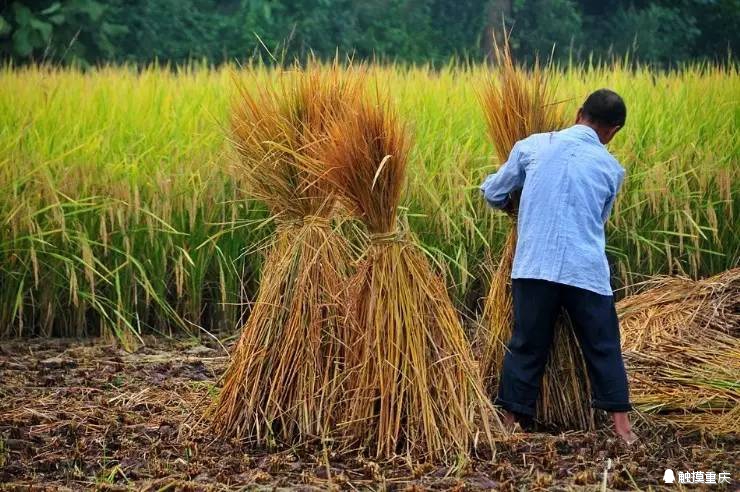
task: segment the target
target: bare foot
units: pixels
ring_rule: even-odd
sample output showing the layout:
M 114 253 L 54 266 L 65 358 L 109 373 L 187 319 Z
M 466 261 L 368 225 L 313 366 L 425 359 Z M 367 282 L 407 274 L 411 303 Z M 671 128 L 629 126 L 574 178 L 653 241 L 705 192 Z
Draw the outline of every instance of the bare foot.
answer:
M 614 431 L 629 447 L 639 440 L 637 436 L 632 430 L 631 423 L 627 412 L 616 412 L 612 414 L 612 419 L 614 423 Z
M 511 434 L 521 430 L 521 426 L 517 421 L 515 414 L 506 410 L 502 410 L 503 416 L 502 422 L 506 431 Z

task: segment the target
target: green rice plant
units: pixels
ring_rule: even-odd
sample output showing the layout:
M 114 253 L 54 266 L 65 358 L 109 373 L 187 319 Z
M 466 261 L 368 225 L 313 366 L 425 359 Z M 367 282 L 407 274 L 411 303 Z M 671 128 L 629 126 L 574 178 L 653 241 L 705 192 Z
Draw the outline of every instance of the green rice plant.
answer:
M 245 200 L 221 166 L 224 152 L 223 137 L 212 132 L 222 123 L 208 108 L 218 107 L 221 96 L 214 85 L 193 102 L 186 87 L 208 86 L 208 72 L 186 70 L 174 75 L 153 67 L 141 73 L 107 68 L 91 75 L 44 68 L 24 69 L 8 86 L 12 100 L 3 98 L 2 153 L 0 164 L 2 227 L 0 254 L 3 336 L 31 334 L 52 335 L 112 335 L 133 349 L 141 330 L 197 334 L 196 324 L 232 329 L 259 264 L 253 258 L 240 255 L 245 244 L 254 243 L 265 232 L 248 225 L 264 213 Z M 182 81 L 181 90 L 163 90 L 177 80 Z M 7 134 L 16 125 L 17 134 Z
M 253 252 L 271 232 L 271 226 L 257 227 L 267 215 L 264 205 L 247 198 L 229 169 L 232 158 L 224 127 L 228 119 L 233 67 L 104 67 L 88 69 L 0 66 L 0 336 L 117 334 L 135 344 L 140 331 L 197 335 L 204 329 L 227 331 L 238 327 L 256 290 L 262 255 Z M 629 110 L 628 123 L 609 147 L 627 169 L 627 177 L 606 231 L 616 287 L 627 286 L 657 273 L 704 277 L 737 265 L 740 254 L 739 228 L 740 142 L 736 135 L 740 119 L 740 80 L 736 66 L 690 65 L 666 73 L 620 62 L 556 67 L 553 77 L 565 114 L 574 114 L 578 105 L 594 88 L 609 86 L 624 96 Z M 487 289 L 484 272 L 490 269 L 489 251 L 502 251 L 509 225 L 503 214 L 491 214 L 479 198 L 476 186 L 491 169 L 492 147 L 476 95 L 491 76 L 491 67 L 453 63 L 443 68 L 398 65 L 370 66 L 367 76 L 382 89 L 390 89 L 393 102 L 413 129 L 416 143 L 410 152 L 406 192 L 400 206 L 436 269 L 446 270 L 451 297 L 471 317 Z M 237 70 L 247 86 L 256 88 L 276 81 L 275 71 L 255 64 Z

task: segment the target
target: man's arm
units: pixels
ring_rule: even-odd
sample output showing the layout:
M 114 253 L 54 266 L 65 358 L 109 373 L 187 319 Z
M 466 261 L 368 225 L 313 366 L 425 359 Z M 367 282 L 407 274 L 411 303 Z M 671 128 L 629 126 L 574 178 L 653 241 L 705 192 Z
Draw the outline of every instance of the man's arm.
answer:
M 620 190 L 624 179 L 625 173 L 623 169 L 619 174 L 617 178 L 616 185 L 614 191 L 606 202 L 603 209 L 602 214 L 602 219 L 603 223 L 606 223 L 611 213 L 616 197 Z
M 521 142 L 517 142 L 513 148 L 506 163 L 501 166 L 497 172 L 488 176 L 481 185 L 480 188 L 482 194 L 490 206 L 506 211 L 511 204 L 510 195 L 511 193 L 522 189 L 525 177 L 525 172 L 522 157 Z

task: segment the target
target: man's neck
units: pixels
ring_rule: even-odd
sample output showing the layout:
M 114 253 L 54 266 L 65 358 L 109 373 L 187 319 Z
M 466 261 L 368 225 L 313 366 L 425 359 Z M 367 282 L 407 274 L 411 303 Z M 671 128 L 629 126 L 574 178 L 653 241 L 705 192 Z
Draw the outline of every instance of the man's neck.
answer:
M 579 119 L 575 124 L 588 127 L 592 129 L 596 134 L 601 144 L 605 144 L 606 139 L 606 135 L 604 130 L 601 126 L 584 119 Z

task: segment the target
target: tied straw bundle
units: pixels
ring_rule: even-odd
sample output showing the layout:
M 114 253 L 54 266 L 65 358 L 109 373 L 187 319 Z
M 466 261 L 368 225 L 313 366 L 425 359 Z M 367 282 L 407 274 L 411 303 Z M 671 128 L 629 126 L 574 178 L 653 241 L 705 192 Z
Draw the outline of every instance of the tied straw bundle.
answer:
M 403 455 L 413 459 L 428 459 L 449 462 L 467 457 L 472 445 L 480 438 L 492 446 L 493 436 L 491 425 L 496 414 L 486 395 L 466 336 L 441 278 L 433 272 L 425 255 L 408 231 L 398 229 L 397 210 L 401 197 L 410 147 L 408 131 L 378 94 L 367 98 L 334 123 L 323 146 L 322 156 L 328 167 L 318 169 L 322 179 L 333 186 L 347 208 L 365 224 L 370 236 L 369 245 L 349 283 L 349 320 L 360 335 L 350 349 L 351 367 L 347 382 L 348 404 L 342 432 L 347 439 L 380 459 Z
M 489 134 L 494 144 L 498 160 L 505 163 L 516 142 L 533 134 L 556 130 L 565 126 L 562 111 L 555 101 L 555 93 L 546 69 L 537 64 L 528 72 L 514 64 L 507 39 L 503 47 L 494 46 L 499 69 L 498 82 L 490 79 L 480 94 Z M 563 312 L 556 326 L 553 347 L 544 373 L 537 412 L 539 420 L 559 427 L 587 429 L 594 425 L 588 399 L 589 393 L 584 361 L 569 321 Z M 508 235 L 496 269 L 493 274 L 483 313 L 482 370 L 490 393 L 495 395 L 507 344 L 512 334 L 513 322 L 513 306 L 511 290 L 511 276 L 516 243 L 516 211 L 511 216 L 514 224 Z M 514 207 L 518 206 L 519 194 L 513 194 Z
M 740 433 L 740 267 L 707 279 L 696 281 L 684 278 L 661 278 L 650 281 L 643 292 L 626 298 L 617 304 L 622 333 L 622 346 L 630 380 L 631 399 L 637 409 L 647 414 L 652 421 L 672 424 L 686 430 L 704 430 L 715 434 Z
M 336 66 L 328 70 L 318 67 L 286 74 L 280 83 L 263 88 L 254 95 L 237 80 L 238 96 L 232 112 L 232 138 L 239 157 L 238 172 L 252 196 L 266 203 L 277 225 L 264 265 L 258 295 L 224 377 L 224 384 L 213 412 L 214 429 L 222 435 L 248 439 L 255 444 L 269 446 L 278 442 L 294 444 L 329 436 L 336 423 L 344 395 L 342 389 L 346 342 L 350 337 L 345 330 L 343 303 L 339 297 L 351 264 L 352 255 L 348 244 L 329 224 L 337 202 L 330 189 L 297 164 L 302 157 L 316 157 L 312 143 L 316 135 L 324 134 L 326 117 L 344 106 L 341 102 L 357 97 L 361 89 L 357 79 L 341 73 Z

